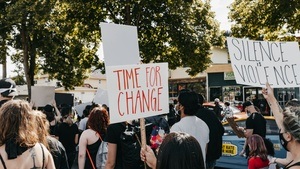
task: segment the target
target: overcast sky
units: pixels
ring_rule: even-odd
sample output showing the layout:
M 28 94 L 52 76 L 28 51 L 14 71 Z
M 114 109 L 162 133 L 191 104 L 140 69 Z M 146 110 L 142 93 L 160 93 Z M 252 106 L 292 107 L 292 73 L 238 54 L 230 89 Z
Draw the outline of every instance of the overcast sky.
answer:
M 228 15 L 229 9 L 227 7 L 235 0 L 211 0 L 212 11 L 214 11 L 216 15 L 216 21 L 217 19 L 220 23 L 220 30 L 230 30 L 230 26 L 231 26 L 229 22 L 228 21 Z
M 227 7 L 234 1 L 232 0 L 211 0 L 212 11 L 214 11 L 216 15 L 216 19 L 220 22 L 220 30 L 230 30 L 230 24 L 228 21 L 228 14 L 229 10 Z M 7 65 L 8 67 L 7 74 L 8 72 L 8 77 L 11 76 L 13 76 L 12 71 L 14 70 L 14 66 L 11 63 L 10 58 Z M 2 65 L 0 65 L 0 77 L 2 77 Z

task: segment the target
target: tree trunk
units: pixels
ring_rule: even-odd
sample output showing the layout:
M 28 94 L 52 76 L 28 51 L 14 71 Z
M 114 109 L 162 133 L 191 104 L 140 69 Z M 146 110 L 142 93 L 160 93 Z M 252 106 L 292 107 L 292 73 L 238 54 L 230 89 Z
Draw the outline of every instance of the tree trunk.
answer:
M 28 37 L 26 28 L 26 24 L 24 21 L 21 25 L 21 39 L 23 52 L 23 56 L 24 60 L 23 63 L 25 75 L 27 84 L 28 91 L 28 95 L 29 101 L 31 98 L 31 81 L 29 69 L 29 58 L 28 41 Z
M 2 78 L 6 78 L 7 76 L 7 62 L 6 64 L 7 60 L 6 57 L 7 56 L 3 57 L 2 68 Z

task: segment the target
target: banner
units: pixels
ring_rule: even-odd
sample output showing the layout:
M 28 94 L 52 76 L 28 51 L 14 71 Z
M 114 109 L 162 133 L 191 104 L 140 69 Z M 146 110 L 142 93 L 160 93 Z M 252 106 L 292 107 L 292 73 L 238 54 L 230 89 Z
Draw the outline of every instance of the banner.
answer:
M 55 91 L 55 87 L 53 86 L 31 86 L 31 101 L 33 102 L 35 107 L 43 107 L 48 104 L 52 105 L 52 103 L 54 100 Z
M 107 88 L 109 101 L 110 115 L 110 122 L 115 123 L 141 118 L 168 113 L 169 109 L 168 102 L 168 63 L 161 63 L 157 64 L 144 64 L 138 65 L 116 66 L 106 66 L 107 84 Z
M 300 56 L 299 47 L 297 42 L 283 42 L 261 41 L 255 41 L 251 40 L 228 37 L 227 40 L 228 48 L 232 67 L 234 72 L 234 76 L 238 84 L 250 85 L 252 86 L 265 87 L 267 81 L 273 88 L 292 87 L 299 87 L 300 83 Z

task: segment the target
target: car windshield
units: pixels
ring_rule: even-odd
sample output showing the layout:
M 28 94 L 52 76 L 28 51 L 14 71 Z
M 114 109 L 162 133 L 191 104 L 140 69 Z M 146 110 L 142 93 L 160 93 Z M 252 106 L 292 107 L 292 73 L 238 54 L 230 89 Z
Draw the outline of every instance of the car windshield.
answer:
M 276 123 L 274 119 L 266 119 L 267 123 L 266 124 L 266 131 L 267 129 L 266 134 L 269 135 L 277 135 L 278 133 L 278 128 Z M 236 135 L 233 130 L 229 124 L 223 124 L 225 132 L 224 135 Z M 245 125 L 246 119 L 241 120 L 235 122 L 238 124 L 236 125 L 244 127 L 247 125 Z

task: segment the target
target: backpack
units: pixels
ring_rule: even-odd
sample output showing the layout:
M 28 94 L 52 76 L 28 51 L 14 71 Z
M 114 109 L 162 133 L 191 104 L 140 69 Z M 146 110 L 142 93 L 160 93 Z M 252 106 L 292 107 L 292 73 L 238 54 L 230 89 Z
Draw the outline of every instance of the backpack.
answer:
M 120 135 L 120 139 L 122 154 L 122 167 L 125 169 L 144 169 L 144 163 L 145 162 L 141 161 L 140 155 L 141 145 L 140 130 L 138 125 L 131 125 L 127 123 L 126 124 L 126 128 L 124 132 Z M 150 135 L 149 128 L 150 130 L 152 129 L 147 126 L 146 127 L 146 136 L 149 135 Z M 147 141 L 149 138 L 147 139 L 146 137 Z
M 96 156 L 96 168 L 99 169 L 104 169 L 105 167 L 106 162 L 107 162 L 108 146 L 108 142 L 104 141 L 100 136 L 101 141 L 102 141 L 98 149 Z

